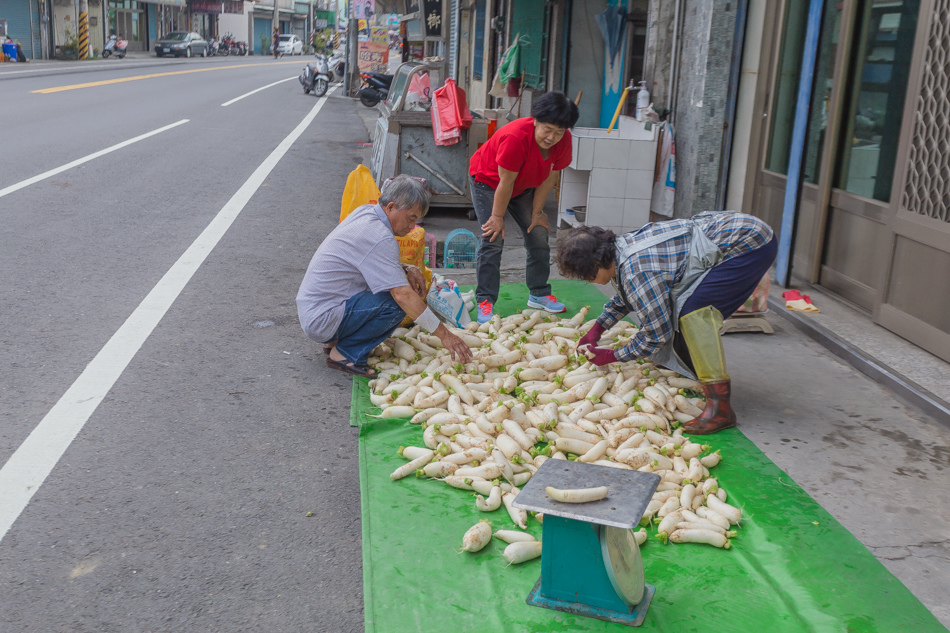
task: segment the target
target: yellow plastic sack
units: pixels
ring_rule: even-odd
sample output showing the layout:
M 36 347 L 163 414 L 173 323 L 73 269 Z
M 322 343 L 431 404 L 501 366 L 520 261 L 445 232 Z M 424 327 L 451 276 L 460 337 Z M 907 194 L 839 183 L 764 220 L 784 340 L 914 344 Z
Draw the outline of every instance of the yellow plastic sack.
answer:
M 341 210 L 339 222 L 343 221 L 353 210 L 362 205 L 374 203 L 378 200 L 380 192 L 368 168 L 361 164 L 356 167 L 348 176 L 341 202 Z
M 426 267 L 424 260 L 425 238 L 425 230 L 421 227 L 416 226 L 406 237 L 396 237 L 400 251 L 400 259 L 403 264 L 415 266 L 421 270 L 426 280 L 426 292 L 431 284 L 432 271 Z M 407 315 L 401 325 L 406 327 L 413 322 Z
M 425 239 L 425 231 L 422 227 L 416 226 L 409 234 L 404 237 L 396 237 L 400 251 L 400 259 L 403 264 L 415 266 L 422 269 L 425 263 L 424 259 Z

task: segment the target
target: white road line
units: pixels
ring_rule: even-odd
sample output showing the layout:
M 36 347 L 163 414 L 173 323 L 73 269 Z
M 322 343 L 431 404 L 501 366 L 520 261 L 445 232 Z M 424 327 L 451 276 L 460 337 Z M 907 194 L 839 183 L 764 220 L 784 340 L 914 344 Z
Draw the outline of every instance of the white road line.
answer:
M 329 94 L 316 103 L 310 112 L 264 161 L 226 204 L 212 221 L 144 299 L 0 470 L 0 541 L 4 537 L 72 442 L 192 277 L 272 170 L 319 113 Z
M 189 122 L 188 118 L 122 142 L 73 161 L 62 166 L 17 183 L 0 190 L 0 198 L 31 185 L 85 163 L 145 139 Z
M 296 76 L 275 82 L 254 90 L 247 93 L 236 98 L 221 104 L 222 107 L 226 107 L 244 98 L 271 87 L 297 78 Z

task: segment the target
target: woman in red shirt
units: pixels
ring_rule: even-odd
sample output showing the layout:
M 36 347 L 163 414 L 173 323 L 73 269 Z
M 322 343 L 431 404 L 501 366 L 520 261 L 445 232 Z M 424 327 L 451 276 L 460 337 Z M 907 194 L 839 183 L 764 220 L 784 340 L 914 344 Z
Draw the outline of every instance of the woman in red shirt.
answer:
M 565 308 L 552 293 L 548 279 L 550 271 L 549 222 L 542 208 L 554 185 L 558 172 L 568 166 L 572 159 L 572 144 L 569 129 L 575 125 L 579 115 L 577 106 L 561 92 L 547 92 L 533 103 L 530 117 L 518 119 L 502 127 L 476 151 L 471 160 L 470 171 L 473 207 L 483 232 L 478 255 L 476 300 L 479 324 L 490 321 L 499 290 L 501 255 L 505 237 L 504 216 L 509 211 L 522 232 L 527 252 L 526 281 L 529 291 L 527 306 L 555 313 L 563 312 Z

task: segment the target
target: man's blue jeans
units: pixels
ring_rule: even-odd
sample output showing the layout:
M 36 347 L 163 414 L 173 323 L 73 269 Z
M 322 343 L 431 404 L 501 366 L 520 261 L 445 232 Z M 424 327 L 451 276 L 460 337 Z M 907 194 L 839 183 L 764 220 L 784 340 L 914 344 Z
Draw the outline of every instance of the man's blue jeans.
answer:
M 525 279 L 530 295 L 538 297 L 553 294 L 549 283 L 550 265 L 550 252 L 548 240 L 548 231 L 542 227 L 536 227 L 528 234 L 527 229 L 531 222 L 533 198 L 535 189 L 531 188 L 511 198 L 507 210 L 519 227 L 522 233 L 527 253 Z M 498 298 L 500 283 L 500 267 L 504 239 L 497 237 L 493 243 L 486 237 L 480 237 L 476 276 L 477 281 L 476 302 L 488 301 L 494 304 Z M 495 190 L 486 184 L 477 182 L 471 177 L 472 201 L 478 223 L 476 235 L 481 236 L 481 225 L 488 221 L 492 212 Z
M 374 348 L 391 335 L 405 317 L 405 313 L 396 302 L 388 290 L 375 294 L 367 290 L 352 297 L 346 302 L 344 317 L 333 339 L 337 341 L 335 349 L 349 361 L 360 366 L 366 365 L 370 353 Z

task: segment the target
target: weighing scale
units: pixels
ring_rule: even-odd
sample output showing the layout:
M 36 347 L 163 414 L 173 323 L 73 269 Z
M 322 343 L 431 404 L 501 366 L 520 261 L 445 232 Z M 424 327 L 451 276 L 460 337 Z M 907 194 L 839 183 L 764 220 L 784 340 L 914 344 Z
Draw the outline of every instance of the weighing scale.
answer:
M 544 514 L 542 534 L 541 576 L 526 600 L 528 604 L 632 626 L 641 626 L 655 590 L 654 586 L 645 584 L 641 554 L 633 534 L 661 478 L 656 474 L 561 460 L 549 459 L 543 463 L 513 502 L 515 507 Z M 587 503 L 565 503 L 554 501 L 544 491 L 549 485 L 563 490 L 606 486 L 610 491 L 605 499 Z

